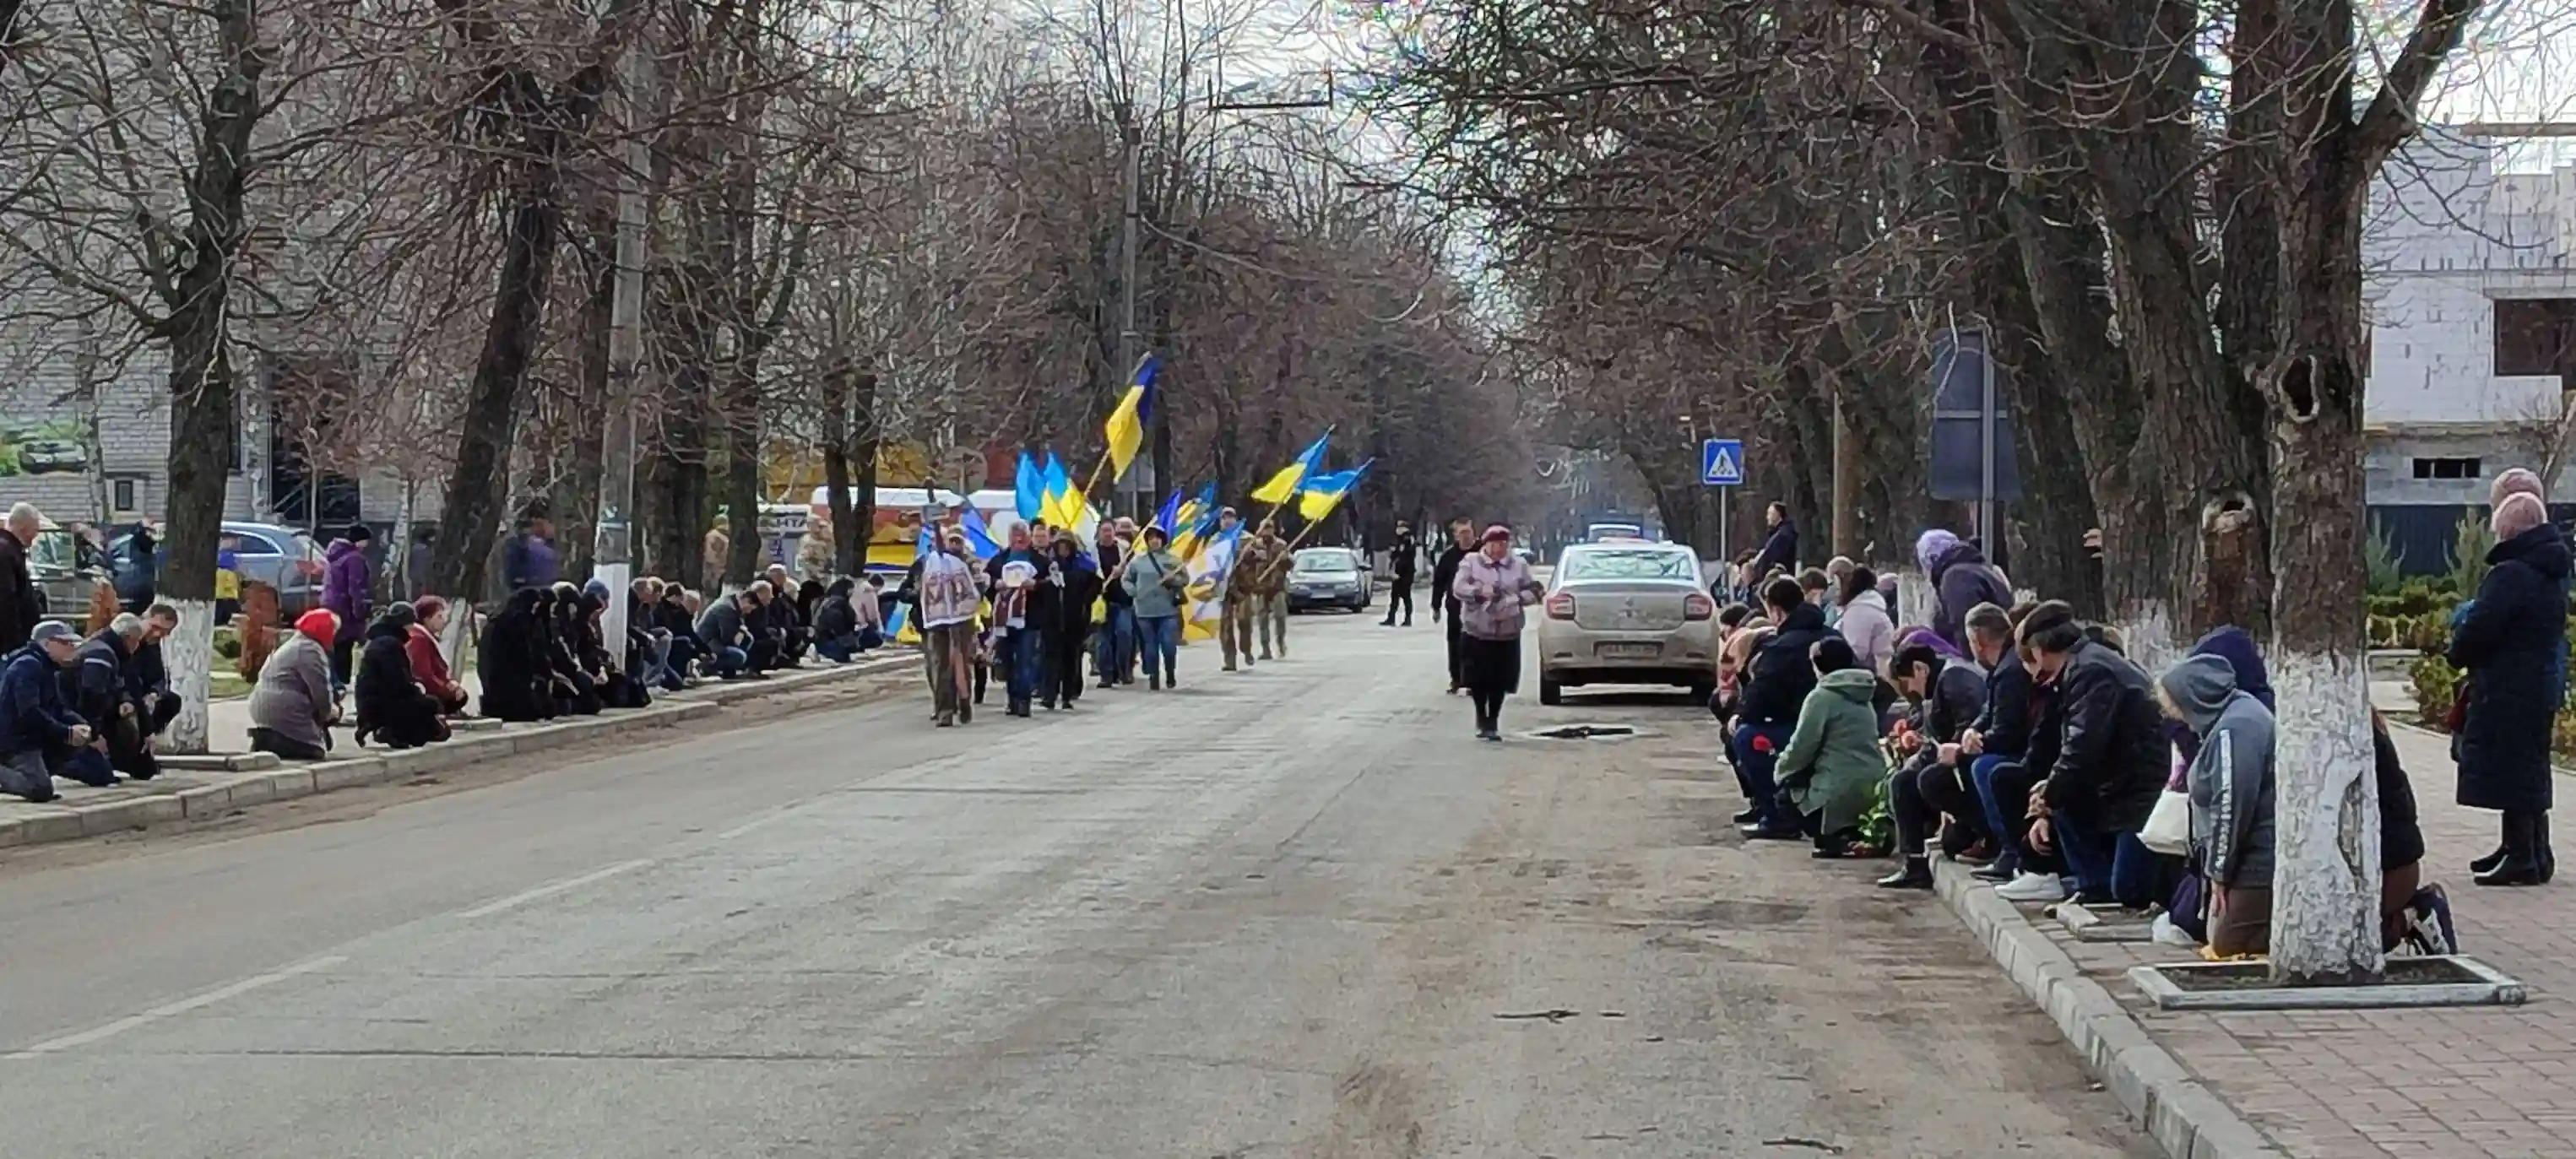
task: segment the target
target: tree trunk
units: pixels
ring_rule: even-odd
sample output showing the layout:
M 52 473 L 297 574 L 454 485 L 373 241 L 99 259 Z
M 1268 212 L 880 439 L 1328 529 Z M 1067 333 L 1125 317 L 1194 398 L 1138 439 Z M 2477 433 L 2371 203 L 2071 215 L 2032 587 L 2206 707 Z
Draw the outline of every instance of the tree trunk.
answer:
M 519 398 L 542 331 L 561 223 L 553 149 L 527 163 L 530 167 L 504 218 L 504 246 L 492 314 L 479 358 L 442 508 L 442 530 L 434 557 L 431 586 L 439 592 L 486 593 L 487 564 L 498 538 L 508 491 Z
M 725 581 L 744 585 L 759 577 L 765 543 L 760 527 L 760 507 L 762 500 L 761 431 L 755 384 L 736 381 L 728 385 L 726 436 L 727 466 L 724 481 L 725 503 L 731 513 L 731 529 Z
M 833 569 L 837 575 L 857 575 L 867 538 L 856 520 L 858 507 L 851 489 L 848 437 L 851 374 L 845 366 L 826 375 L 820 450 L 822 454 L 827 507 L 834 532 Z
M 167 668 L 182 708 L 165 736 L 170 753 L 201 753 L 208 747 L 207 699 L 212 668 L 216 565 L 230 464 L 238 444 L 233 366 L 226 350 L 231 261 L 246 230 L 244 164 L 261 106 L 258 82 L 266 63 L 257 46 L 256 12 L 249 0 L 215 0 L 210 9 L 228 70 L 210 89 L 190 181 L 189 263 L 170 288 L 170 313 L 163 330 L 170 347 L 171 437 L 167 460 L 166 545 L 168 562 L 157 593 L 179 612 L 179 623 L 164 645 Z

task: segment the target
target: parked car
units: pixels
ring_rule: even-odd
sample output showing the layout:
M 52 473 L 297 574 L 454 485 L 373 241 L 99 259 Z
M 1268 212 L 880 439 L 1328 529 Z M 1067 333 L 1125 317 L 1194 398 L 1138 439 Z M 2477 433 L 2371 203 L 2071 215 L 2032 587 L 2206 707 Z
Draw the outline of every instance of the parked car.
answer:
M 27 549 L 29 572 L 42 605 L 39 613 L 49 618 L 59 619 L 77 626 L 86 622 L 95 586 L 111 577 L 80 549 L 76 532 L 40 517 L 38 537 Z
M 233 542 L 230 548 L 235 572 L 243 582 L 259 582 L 276 590 L 281 617 L 287 622 L 320 603 L 325 552 L 301 530 L 280 524 L 227 521 L 221 524 L 221 533 Z M 109 541 L 107 556 L 119 562 L 130 558 L 130 531 Z M 219 615 L 229 614 L 233 608 L 219 607 Z
M 1336 607 L 1355 612 L 1366 610 L 1373 600 L 1371 571 L 1357 551 L 1336 547 L 1317 547 L 1298 550 L 1293 556 L 1287 579 L 1288 610 L 1292 613 L 1324 607 Z
M 62 440 L 44 439 L 25 442 L 18 446 L 17 453 L 20 470 L 26 474 L 77 473 L 87 468 L 87 454 L 79 444 Z
M 1715 603 L 1705 589 L 1700 561 L 1686 545 L 1632 540 L 1567 546 L 1549 580 L 1537 629 L 1541 703 L 1561 704 L 1563 688 L 1600 684 L 1665 685 L 1688 688 L 1703 702 L 1714 689 L 1716 670 Z

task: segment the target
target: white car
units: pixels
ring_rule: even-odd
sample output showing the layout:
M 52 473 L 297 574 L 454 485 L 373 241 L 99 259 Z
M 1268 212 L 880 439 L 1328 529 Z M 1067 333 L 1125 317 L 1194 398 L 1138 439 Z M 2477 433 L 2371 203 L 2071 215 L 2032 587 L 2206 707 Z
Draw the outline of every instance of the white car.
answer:
M 1563 688 L 1600 684 L 1663 685 L 1688 688 L 1702 702 L 1714 690 L 1716 675 L 1715 603 L 1707 591 L 1697 554 L 1686 545 L 1637 540 L 1571 545 L 1564 550 L 1550 578 L 1537 628 L 1541 703 L 1559 704 Z

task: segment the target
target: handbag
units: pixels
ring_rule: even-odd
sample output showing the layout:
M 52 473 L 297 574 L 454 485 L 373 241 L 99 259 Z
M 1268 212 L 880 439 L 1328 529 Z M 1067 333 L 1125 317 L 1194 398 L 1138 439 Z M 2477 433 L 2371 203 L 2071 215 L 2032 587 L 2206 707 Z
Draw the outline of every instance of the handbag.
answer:
M 2470 687 L 2469 678 L 2463 677 L 2455 685 L 2451 702 L 2443 716 L 2443 727 L 2446 732 L 2456 735 L 2464 730 L 2467 716 Z
M 2155 806 L 2138 835 L 2140 842 L 2153 852 L 2166 855 L 2182 855 L 2188 851 L 2191 836 L 2190 817 L 2190 798 L 2187 792 L 2166 789 L 2161 793 Z

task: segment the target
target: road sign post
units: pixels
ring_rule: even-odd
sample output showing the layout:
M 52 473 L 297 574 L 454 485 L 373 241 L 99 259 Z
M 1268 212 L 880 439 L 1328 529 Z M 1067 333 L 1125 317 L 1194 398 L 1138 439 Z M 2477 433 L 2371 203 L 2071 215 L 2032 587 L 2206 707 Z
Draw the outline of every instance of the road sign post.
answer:
M 1731 490 L 1744 482 L 1744 460 L 1741 440 L 1710 438 L 1702 441 L 1702 483 L 1719 489 L 1719 557 L 1722 563 L 1731 560 Z

